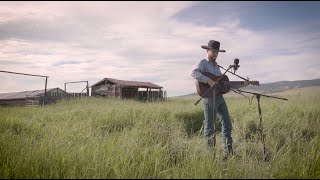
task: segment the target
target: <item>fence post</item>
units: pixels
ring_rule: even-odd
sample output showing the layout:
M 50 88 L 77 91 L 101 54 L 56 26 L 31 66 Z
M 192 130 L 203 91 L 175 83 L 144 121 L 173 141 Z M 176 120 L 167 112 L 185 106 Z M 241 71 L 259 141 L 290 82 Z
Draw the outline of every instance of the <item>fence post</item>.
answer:
M 45 95 L 43 105 L 47 104 L 46 103 L 47 97 L 47 78 L 46 76 L 45 85 L 45 93 L 44 97 Z

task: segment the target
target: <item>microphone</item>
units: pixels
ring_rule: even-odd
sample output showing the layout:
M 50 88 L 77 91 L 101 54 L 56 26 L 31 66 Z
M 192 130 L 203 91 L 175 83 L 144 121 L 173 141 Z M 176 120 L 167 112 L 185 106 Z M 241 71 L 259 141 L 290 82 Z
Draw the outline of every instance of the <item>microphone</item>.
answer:
M 237 59 L 234 59 L 234 66 L 233 64 L 234 74 L 235 72 L 238 68 L 239 67 L 241 67 L 237 64 L 239 64 L 239 59 L 235 58 Z

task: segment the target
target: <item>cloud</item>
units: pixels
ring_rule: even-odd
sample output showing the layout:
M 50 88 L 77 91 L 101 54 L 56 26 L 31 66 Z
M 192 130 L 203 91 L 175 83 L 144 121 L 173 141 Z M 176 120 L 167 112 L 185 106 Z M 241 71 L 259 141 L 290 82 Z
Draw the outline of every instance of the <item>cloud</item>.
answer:
M 67 64 L 79 64 L 84 63 L 82 61 L 68 60 L 70 61 L 66 60 L 68 61 L 63 61 L 57 62 L 51 65 L 54 66 L 59 66 Z
M 65 82 L 88 80 L 90 85 L 106 77 L 126 80 L 147 81 L 152 82 L 164 87 L 169 96 L 181 95 L 195 92 L 194 80 L 190 76 L 192 66 L 198 60 L 206 57 L 206 51 L 199 47 L 212 39 L 219 40 L 227 53 L 219 53 L 218 63 L 225 67 L 233 63 L 234 58 L 240 58 L 239 75 L 260 81 L 260 83 L 264 83 L 282 80 L 295 80 L 315 78 L 319 78 L 319 63 L 315 60 L 319 58 L 317 51 L 319 45 L 316 40 L 320 37 L 318 32 L 311 32 L 305 33 L 305 27 L 283 28 L 265 31 L 256 31 L 241 27 L 242 20 L 235 14 L 228 16 L 221 21 L 213 25 L 195 23 L 192 19 L 188 20 L 177 17 L 184 15 L 187 9 L 191 9 L 197 6 L 199 2 L 54 2 L 0 2 L 0 70 L 40 74 L 49 76 L 48 87 L 63 87 Z M 0 87 L 0 92 L 6 92 L 20 90 L 27 90 L 34 86 L 41 87 L 43 82 L 18 83 L 24 78 L 9 79 L 10 75 L 1 76 L 0 83 L 9 85 Z M 81 91 L 82 86 L 70 85 L 70 91 Z M 230 80 L 239 80 L 231 75 Z

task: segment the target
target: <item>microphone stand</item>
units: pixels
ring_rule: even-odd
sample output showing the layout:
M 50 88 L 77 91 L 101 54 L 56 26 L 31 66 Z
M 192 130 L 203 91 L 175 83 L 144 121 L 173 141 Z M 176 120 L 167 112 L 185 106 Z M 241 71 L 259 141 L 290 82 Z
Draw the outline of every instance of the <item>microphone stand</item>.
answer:
M 248 81 L 248 79 L 246 79 L 236 74 L 235 75 L 235 71 L 234 73 L 230 71 L 229 70 L 228 68 L 227 72 L 228 72 L 246 81 Z M 225 70 L 226 70 L 226 69 L 219 65 L 218 64 L 219 67 Z
M 281 98 L 273 96 L 266 95 L 258 93 L 250 92 L 237 89 L 233 89 L 232 87 L 233 92 L 240 91 L 236 93 L 242 92 L 247 93 L 249 93 L 255 95 L 257 99 L 258 103 L 258 109 L 260 122 L 259 129 L 261 137 L 261 141 L 263 146 L 263 160 L 266 161 L 266 153 L 264 137 L 263 131 L 262 120 L 262 116 L 260 104 L 260 97 L 262 96 L 283 100 L 289 100 L 285 98 Z

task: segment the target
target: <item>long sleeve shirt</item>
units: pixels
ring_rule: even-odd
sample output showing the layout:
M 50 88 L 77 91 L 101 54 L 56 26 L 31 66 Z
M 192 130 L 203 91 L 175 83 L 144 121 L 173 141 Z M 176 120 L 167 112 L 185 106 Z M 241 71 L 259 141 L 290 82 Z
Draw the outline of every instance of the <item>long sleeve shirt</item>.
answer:
M 208 59 L 202 59 L 198 61 L 197 61 L 193 67 L 192 69 L 191 76 L 196 80 L 203 83 L 207 83 L 209 78 L 208 77 L 203 75 L 202 73 L 205 72 L 209 72 L 217 76 L 223 75 L 222 74 L 219 67 L 216 62 L 212 62 L 207 60 Z
M 210 73 L 215 75 L 218 76 L 222 75 L 222 74 L 219 67 L 216 62 L 212 62 L 207 60 L 208 59 L 202 59 L 198 61 L 195 64 L 192 69 L 191 76 L 196 80 L 203 83 L 207 83 L 209 78 L 208 77 L 203 75 L 202 73 L 205 72 L 210 72 Z M 232 81 L 231 83 L 230 81 L 230 86 L 235 89 L 237 89 L 248 86 L 248 85 L 244 84 L 244 81 Z

